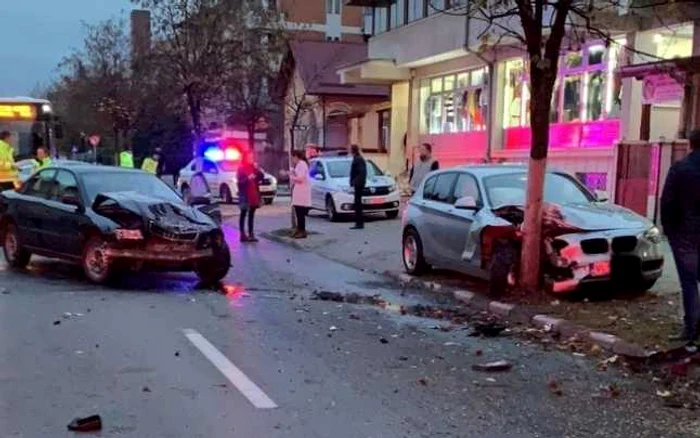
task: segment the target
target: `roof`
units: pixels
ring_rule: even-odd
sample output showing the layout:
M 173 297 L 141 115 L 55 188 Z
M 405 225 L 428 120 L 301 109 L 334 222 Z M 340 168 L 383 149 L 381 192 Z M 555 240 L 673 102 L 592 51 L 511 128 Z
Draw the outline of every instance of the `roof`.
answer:
M 368 58 L 367 44 L 363 43 L 336 42 L 332 41 L 298 40 L 290 43 L 291 52 L 307 92 L 312 95 L 346 95 L 388 98 L 390 91 L 388 86 L 380 85 L 350 84 L 342 84 L 337 71 L 340 67 L 361 62 Z
M 453 170 L 466 170 L 475 175 L 481 178 L 496 175 L 511 173 L 520 173 L 528 171 L 528 164 L 478 164 L 476 165 L 467 165 L 451 168 L 439 169 L 444 171 Z M 548 168 L 546 173 L 560 173 L 561 170 L 554 168 Z

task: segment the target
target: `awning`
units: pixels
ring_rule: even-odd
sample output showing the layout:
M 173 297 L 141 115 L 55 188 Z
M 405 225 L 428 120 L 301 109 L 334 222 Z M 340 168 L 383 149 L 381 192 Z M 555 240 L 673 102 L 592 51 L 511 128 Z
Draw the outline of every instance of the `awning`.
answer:
M 393 60 L 381 59 L 368 59 L 363 61 L 348 65 L 342 66 L 337 70 L 343 84 L 390 84 L 396 82 L 406 81 L 410 79 L 410 72 L 408 68 L 400 68 L 396 66 Z
M 700 73 L 700 56 L 692 56 L 694 57 L 680 58 L 652 62 L 641 64 L 628 65 L 619 68 L 618 71 L 621 78 L 628 78 L 633 77 L 641 80 L 646 76 L 650 75 L 681 72 L 694 74 L 695 73 Z

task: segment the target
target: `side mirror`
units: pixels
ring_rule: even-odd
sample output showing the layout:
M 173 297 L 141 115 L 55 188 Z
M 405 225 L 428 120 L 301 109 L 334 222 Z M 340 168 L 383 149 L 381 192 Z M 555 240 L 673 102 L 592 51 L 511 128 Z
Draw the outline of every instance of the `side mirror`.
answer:
M 323 181 L 325 180 L 325 176 L 321 173 L 316 173 L 313 178 L 318 181 Z
M 460 198 L 456 201 L 454 205 L 456 209 L 473 210 L 477 210 L 478 208 L 476 201 L 473 197 L 469 196 L 465 196 L 465 197 Z
M 609 195 L 607 191 L 599 190 L 595 190 L 594 195 L 595 193 L 596 201 L 599 202 L 603 203 L 609 201 Z
M 78 209 L 82 209 L 83 207 L 82 202 L 79 197 L 75 194 L 64 194 L 61 198 L 61 202 L 66 205 L 74 206 L 78 208 Z

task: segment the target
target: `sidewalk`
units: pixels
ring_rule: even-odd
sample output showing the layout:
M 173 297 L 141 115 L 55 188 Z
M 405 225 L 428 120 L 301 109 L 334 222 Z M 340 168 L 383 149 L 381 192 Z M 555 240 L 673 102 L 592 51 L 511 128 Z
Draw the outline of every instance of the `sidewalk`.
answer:
M 623 296 L 608 288 L 599 288 L 586 296 L 564 297 L 551 295 L 533 300 L 505 296 L 500 301 L 527 307 L 534 312 L 568 320 L 594 330 L 610 333 L 650 350 L 658 350 L 668 347 L 667 337 L 681 328 L 679 286 L 670 249 L 666 246 L 666 262 L 663 276 L 651 291 L 637 296 Z M 328 222 L 322 212 L 312 212 L 307 229 L 315 233 L 304 240 L 287 239 L 282 231 L 273 231 L 288 228 L 288 216 L 276 217 L 272 214 L 261 219 L 259 229 L 268 231 L 269 237 L 307 251 L 311 251 L 333 260 L 367 271 L 390 275 L 395 278 L 404 273 L 401 258 L 401 220 L 388 220 L 381 218 L 368 221 L 364 230 L 350 230 L 352 220 L 336 223 Z M 455 273 L 437 270 L 430 275 L 420 279 L 440 284 L 444 288 L 466 290 L 486 296 L 486 283 Z M 277 205 L 282 209 L 289 208 Z

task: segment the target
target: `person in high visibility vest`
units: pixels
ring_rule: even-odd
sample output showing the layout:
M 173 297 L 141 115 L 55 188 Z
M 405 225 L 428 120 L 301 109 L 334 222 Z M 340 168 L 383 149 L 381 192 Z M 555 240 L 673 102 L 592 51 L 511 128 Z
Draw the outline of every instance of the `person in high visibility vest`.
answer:
M 120 167 L 129 168 L 134 168 L 133 154 L 131 150 L 130 146 L 126 146 L 124 150 L 120 153 L 119 158 L 119 163 Z
M 12 134 L 8 131 L 2 131 L 0 134 L 0 191 L 13 189 L 19 186 L 18 169 L 14 160 L 14 151 L 9 142 Z
M 144 171 L 158 176 L 158 172 L 159 166 L 160 155 L 158 150 L 155 151 L 151 157 L 147 157 L 143 160 L 141 168 Z
M 47 147 L 42 145 L 37 148 L 35 163 L 34 170 L 35 172 L 50 166 L 54 163 L 53 162 Z

